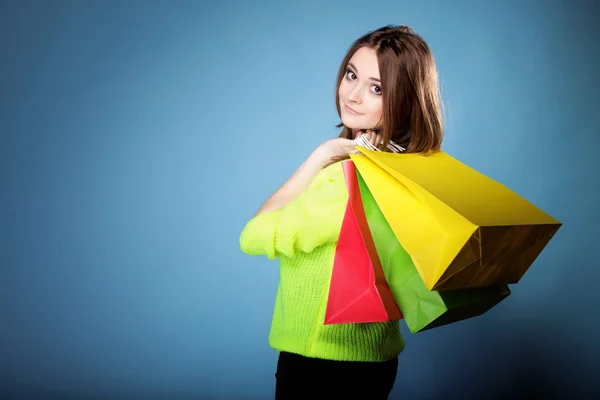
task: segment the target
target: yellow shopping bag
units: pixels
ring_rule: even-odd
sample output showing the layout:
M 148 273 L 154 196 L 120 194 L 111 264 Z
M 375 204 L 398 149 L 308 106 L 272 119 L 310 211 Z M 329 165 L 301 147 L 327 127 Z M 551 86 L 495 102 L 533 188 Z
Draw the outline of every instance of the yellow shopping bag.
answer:
M 483 175 L 441 151 L 431 155 L 390 153 L 370 150 L 356 146 L 364 154 L 353 154 L 351 157 L 399 241 L 410 255 L 427 288 L 433 290 L 460 289 L 517 283 L 532 264 L 560 227 L 561 223 L 503 185 Z

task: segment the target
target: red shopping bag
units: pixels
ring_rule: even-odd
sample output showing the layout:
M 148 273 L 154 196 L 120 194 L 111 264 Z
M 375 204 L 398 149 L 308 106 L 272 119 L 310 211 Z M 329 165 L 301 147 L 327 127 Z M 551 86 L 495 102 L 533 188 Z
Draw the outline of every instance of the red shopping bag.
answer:
M 369 322 L 382 322 L 401 319 L 402 315 L 390 289 L 386 281 L 367 221 L 363 206 L 355 167 L 353 161 L 344 161 L 342 165 L 348 190 L 349 196 L 335 254 L 324 324 L 364 323 Z

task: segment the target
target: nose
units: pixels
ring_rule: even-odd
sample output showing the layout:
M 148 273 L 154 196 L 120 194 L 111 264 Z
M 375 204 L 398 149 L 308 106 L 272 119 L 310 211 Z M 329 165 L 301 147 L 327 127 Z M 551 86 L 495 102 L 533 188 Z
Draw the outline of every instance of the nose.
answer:
M 354 103 L 360 104 L 362 102 L 362 98 L 360 85 L 355 85 L 349 93 L 348 96 L 348 100 Z

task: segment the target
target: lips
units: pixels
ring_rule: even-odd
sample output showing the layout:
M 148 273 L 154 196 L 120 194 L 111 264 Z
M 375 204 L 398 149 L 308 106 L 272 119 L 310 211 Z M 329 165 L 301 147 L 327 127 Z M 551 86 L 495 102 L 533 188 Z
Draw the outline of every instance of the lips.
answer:
M 359 113 L 351 108 L 344 104 L 344 107 L 347 112 L 354 115 L 359 115 L 362 113 Z

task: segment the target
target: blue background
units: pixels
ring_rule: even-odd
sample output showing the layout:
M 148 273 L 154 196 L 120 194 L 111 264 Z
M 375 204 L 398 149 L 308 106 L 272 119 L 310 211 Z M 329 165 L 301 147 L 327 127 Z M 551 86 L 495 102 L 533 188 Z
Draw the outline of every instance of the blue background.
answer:
M 428 41 L 436 57 L 446 106 L 446 136 L 443 149 L 467 164 L 510 187 L 565 224 L 518 285 L 512 286 L 513 295 L 482 317 L 413 335 L 401 324 L 407 345 L 401 358 L 394 396 L 404 399 L 531 398 L 557 398 L 600 392 L 596 368 L 600 359 L 598 295 L 599 178 L 598 27 L 598 10 L 592 1 L 446 1 L 309 2 L 5 1 L 0 6 L 0 399 L 248 399 L 273 397 L 276 354 L 266 343 L 278 277 L 278 262 L 242 254 L 237 240 L 245 223 L 265 199 L 282 184 L 320 142 L 337 135 L 334 96 L 336 70 L 352 40 L 385 24 L 409 24 Z

